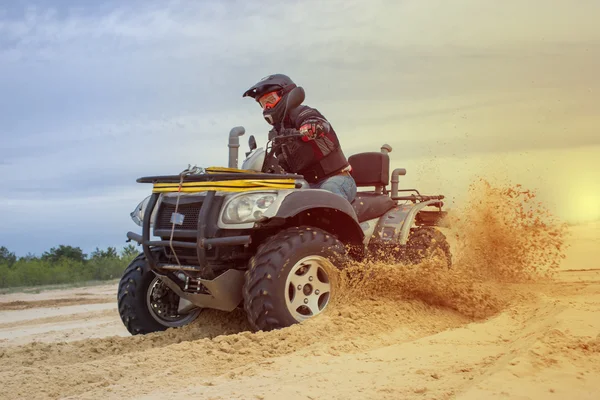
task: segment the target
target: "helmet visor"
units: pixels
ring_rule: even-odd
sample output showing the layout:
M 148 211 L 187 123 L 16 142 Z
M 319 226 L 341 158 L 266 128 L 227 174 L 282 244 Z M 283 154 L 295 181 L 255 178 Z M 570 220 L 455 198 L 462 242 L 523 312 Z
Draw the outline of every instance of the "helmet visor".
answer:
M 270 92 L 265 94 L 258 99 L 258 101 L 260 105 L 263 109 L 269 109 L 274 107 L 281 99 L 281 98 L 277 92 Z

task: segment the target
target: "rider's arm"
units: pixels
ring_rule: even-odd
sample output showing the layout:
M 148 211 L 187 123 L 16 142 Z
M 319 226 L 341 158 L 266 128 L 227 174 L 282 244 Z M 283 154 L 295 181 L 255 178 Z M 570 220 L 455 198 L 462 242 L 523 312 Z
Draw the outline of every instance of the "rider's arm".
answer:
M 306 107 L 297 114 L 295 121 L 297 128 L 304 135 L 301 140 L 305 142 L 314 141 L 320 152 L 320 156 L 323 157 L 334 151 L 336 146 L 331 136 L 332 130 L 330 123 L 327 120 L 318 110 L 310 107 Z
M 312 140 L 322 137 L 330 132 L 330 123 L 316 110 L 308 107 L 298 114 L 296 122 L 299 132 L 305 136 L 301 139 L 305 141 Z

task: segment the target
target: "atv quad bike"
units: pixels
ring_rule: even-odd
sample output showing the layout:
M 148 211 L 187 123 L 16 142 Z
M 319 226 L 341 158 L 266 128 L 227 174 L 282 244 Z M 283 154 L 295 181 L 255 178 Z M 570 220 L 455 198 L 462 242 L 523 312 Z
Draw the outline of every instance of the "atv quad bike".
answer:
M 127 238 L 141 244 L 143 251 L 125 270 L 118 287 L 118 308 L 122 321 L 131 334 L 144 334 L 189 324 L 206 308 L 230 312 L 239 307 L 244 309 L 253 330 L 270 330 L 286 327 L 323 313 L 336 289 L 334 274 L 336 268 L 342 268 L 348 260 L 369 258 L 376 250 L 389 249 L 403 261 L 418 262 L 439 248 L 451 265 L 451 256 L 445 236 L 436 228 L 445 214 L 441 196 L 424 196 L 414 189 L 402 190 L 413 194 L 398 196 L 398 177 L 406 173 L 405 169 L 395 169 L 391 175 L 391 192 L 386 189 L 390 182 L 388 144 L 379 151 L 355 154 L 349 157 L 353 176 L 359 188 L 372 187 L 371 191 L 360 191 L 352 203 L 328 191 L 310 188 L 302 176 L 286 173 L 279 168 L 275 154 L 277 149 L 297 133 L 293 132 L 269 139 L 266 150 L 257 147 L 254 137 L 250 137 L 250 151 L 240 169 L 237 168 L 237 153 L 244 128 L 238 127 L 230 131 L 228 168 L 187 169 L 178 175 L 142 177 L 136 182 L 153 184 L 152 194 L 142 201 L 130 215 L 142 229 L 142 235 L 128 231 Z M 300 105 L 304 99 L 304 90 L 299 87 L 289 94 L 287 111 Z

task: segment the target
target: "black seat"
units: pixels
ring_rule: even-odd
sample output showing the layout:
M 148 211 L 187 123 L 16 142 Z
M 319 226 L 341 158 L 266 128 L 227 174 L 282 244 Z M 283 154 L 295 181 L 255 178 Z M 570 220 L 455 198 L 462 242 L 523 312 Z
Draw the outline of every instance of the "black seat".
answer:
M 389 167 L 390 161 L 387 153 L 377 152 L 365 152 L 352 155 L 348 159 L 348 161 L 352 167 L 351 175 L 352 175 L 358 187 L 375 186 L 387 186 L 390 178 L 389 173 Z
M 379 152 L 367 152 L 351 155 L 348 160 L 352 167 L 351 174 L 356 182 L 357 187 L 368 187 L 385 188 L 389 182 L 389 157 L 387 153 Z M 379 217 L 396 205 L 396 202 L 391 199 L 388 195 L 374 192 L 358 192 L 356 197 L 352 204 L 360 222 Z
M 372 192 L 358 192 L 356 198 L 351 203 L 357 215 L 359 223 L 362 222 L 379 217 L 394 207 L 397 204 L 390 197 L 384 194 L 379 194 Z

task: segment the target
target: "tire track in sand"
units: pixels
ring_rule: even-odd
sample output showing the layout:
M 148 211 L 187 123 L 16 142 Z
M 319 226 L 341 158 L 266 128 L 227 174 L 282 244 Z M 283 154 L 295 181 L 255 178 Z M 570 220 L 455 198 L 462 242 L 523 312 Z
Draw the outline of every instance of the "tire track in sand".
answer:
M 76 305 L 93 304 L 110 303 L 114 302 L 114 297 L 95 297 L 91 298 L 81 297 L 74 297 L 70 298 L 64 298 L 30 301 L 19 300 L 8 302 L 0 302 L 0 311 L 19 310 L 23 310 L 35 308 L 52 308 L 65 306 Z

